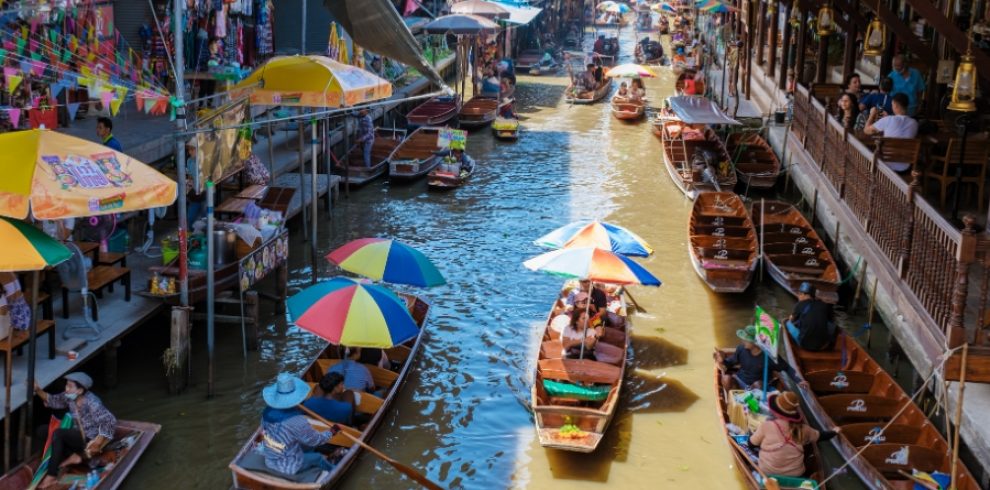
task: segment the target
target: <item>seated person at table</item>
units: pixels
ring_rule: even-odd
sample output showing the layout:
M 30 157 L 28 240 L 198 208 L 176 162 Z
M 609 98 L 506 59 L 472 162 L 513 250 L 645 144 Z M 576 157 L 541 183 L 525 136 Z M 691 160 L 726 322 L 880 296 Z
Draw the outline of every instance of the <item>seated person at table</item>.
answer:
M 318 468 L 329 471 L 334 468 L 326 457 L 312 449 L 327 443 L 341 429 L 336 424 L 327 431 L 318 431 L 311 426 L 306 416 L 297 406 L 305 400 L 310 390 L 309 385 L 301 379 L 288 373 L 280 373 L 275 383 L 263 389 L 263 397 L 267 405 L 262 414 L 262 430 L 263 436 L 259 451 L 264 457 L 266 467 L 276 472 L 287 475 L 293 475 L 311 468 Z
M 715 357 L 718 362 L 721 375 L 721 384 L 724 389 L 761 389 L 764 377 L 765 355 L 761 348 L 756 343 L 756 326 L 750 325 L 743 329 L 737 330 L 736 335 L 742 341 L 736 348 L 734 353 L 726 358 L 720 350 L 715 350 Z M 769 379 L 778 369 L 776 363 L 771 360 L 768 365 L 770 371 L 767 375 Z
M 874 135 L 881 133 L 887 138 L 913 139 L 917 136 L 918 128 L 918 121 L 907 115 L 908 107 L 908 97 L 902 93 L 897 93 L 893 96 L 892 105 L 894 114 L 878 119 L 878 112 L 876 108 L 872 109 L 864 131 L 868 135 Z M 891 169 L 897 172 L 907 171 L 912 167 L 910 162 L 885 162 Z
M 798 301 L 795 305 L 792 315 L 786 320 L 786 327 L 793 340 L 803 349 L 811 351 L 824 351 L 831 350 L 835 344 L 837 328 L 833 318 L 834 314 L 832 306 L 816 298 L 814 286 L 807 282 L 803 282 L 800 286 L 797 295 Z
M 868 117 L 870 110 L 877 107 L 880 112 L 880 118 L 893 113 L 892 100 L 893 80 L 888 77 L 884 77 L 879 84 L 879 92 L 874 92 L 867 94 L 860 99 L 860 111 L 864 119 Z
M 344 378 L 344 387 L 351 390 L 371 392 L 375 391 L 374 379 L 369 369 L 364 365 L 359 362 L 362 349 L 359 347 L 348 348 L 348 356 L 329 368 L 327 373 L 340 373 Z
M 355 398 L 356 393 L 345 389 L 343 383 L 344 377 L 340 374 L 333 371 L 323 376 L 315 388 L 312 396 L 305 401 L 303 405 L 327 420 L 347 425 L 351 425 L 357 402 Z
M 769 394 L 768 405 L 772 416 L 761 424 L 749 439 L 749 443 L 760 448 L 758 467 L 763 474 L 800 477 L 805 475 L 804 453 L 806 444 L 813 444 L 819 441 L 825 441 L 835 436 L 836 432 L 819 432 L 805 423 L 800 412 L 798 396 L 794 392 L 784 391 L 784 392 Z
M 836 108 L 835 117 L 846 130 L 854 130 L 859 114 L 859 105 L 856 97 L 853 93 L 847 92 L 841 95 Z
M 598 339 L 603 333 L 600 327 L 591 327 L 588 311 L 575 309 L 571 314 L 571 320 L 561 333 L 562 354 L 565 358 L 574 359 L 582 358 L 581 353 L 582 338 L 584 341 L 584 347 L 583 358 L 588 359 L 595 360 L 594 351 Z

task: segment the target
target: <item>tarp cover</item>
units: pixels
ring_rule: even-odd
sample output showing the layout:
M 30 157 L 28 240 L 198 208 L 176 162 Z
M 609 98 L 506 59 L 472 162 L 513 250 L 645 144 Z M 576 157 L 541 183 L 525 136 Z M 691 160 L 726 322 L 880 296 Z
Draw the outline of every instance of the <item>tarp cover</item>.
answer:
M 713 124 L 740 125 L 741 123 L 726 115 L 715 103 L 708 99 L 696 96 L 675 96 L 668 99 L 672 110 L 681 121 L 690 124 Z
M 355 42 L 366 50 L 397 60 L 412 67 L 438 85 L 446 87 L 444 81 L 428 61 L 424 58 L 419 44 L 389 0 L 324 0 L 324 4 Z
M 528 6 L 509 2 L 497 1 L 498 4 L 510 12 L 510 17 L 504 20 L 511 24 L 525 25 L 530 23 L 536 16 L 540 14 L 542 10 L 541 8 Z

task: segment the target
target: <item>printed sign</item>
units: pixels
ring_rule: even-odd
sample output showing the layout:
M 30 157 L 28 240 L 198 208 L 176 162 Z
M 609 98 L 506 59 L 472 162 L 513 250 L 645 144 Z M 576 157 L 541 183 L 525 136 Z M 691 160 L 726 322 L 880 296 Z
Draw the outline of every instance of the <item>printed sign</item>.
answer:
M 442 148 L 466 149 L 467 132 L 463 130 L 444 128 L 439 131 L 438 138 L 438 146 Z
M 780 326 L 779 322 L 761 307 L 757 306 L 755 314 L 756 326 L 756 344 L 775 361 L 777 360 Z
M 122 208 L 124 205 L 125 194 L 121 193 L 116 195 L 101 199 L 91 198 L 88 203 L 89 212 L 100 213 L 115 209 Z
M 247 290 L 277 268 L 285 264 L 288 256 L 288 230 L 283 230 L 281 233 L 265 242 L 259 247 L 241 259 L 239 265 L 239 282 L 241 294 Z

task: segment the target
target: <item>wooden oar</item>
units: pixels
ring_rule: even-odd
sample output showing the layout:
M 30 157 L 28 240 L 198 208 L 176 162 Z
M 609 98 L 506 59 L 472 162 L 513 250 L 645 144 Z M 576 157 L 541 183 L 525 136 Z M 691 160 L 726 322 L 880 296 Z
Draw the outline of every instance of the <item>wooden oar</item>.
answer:
M 931 481 L 925 480 L 909 473 L 899 468 L 898 473 L 924 488 L 932 490 L 939 490 L 941 487 L 937 484 L 933 484 Z
M 647 313 L 647 311 L 643 308 L 642 308 L 631 294 L 628 289 L 629 288 L 623 288 L 623 290 L 626 295 L 633 304 L 633 305 L 636 309 L 638 311 L 642 313 Z
M 420 484 L 424 487 L 430 490 L 441 490 L 443 488 L 413 468 L 408 466 L 393 459 L 345 431 L 338 432 L 344 435 L 363 448 L 389 464 L 402 473 Z M 298 407 L 310 416 L 332 428 L 334 424 L 303 405 L 299 404 Z

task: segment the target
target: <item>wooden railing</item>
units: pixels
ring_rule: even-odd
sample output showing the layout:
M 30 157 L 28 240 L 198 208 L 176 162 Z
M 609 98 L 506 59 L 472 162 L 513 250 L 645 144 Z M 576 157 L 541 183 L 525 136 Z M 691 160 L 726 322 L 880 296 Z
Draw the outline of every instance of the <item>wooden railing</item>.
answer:
M 824 110 L 829 101 L 819 101 L 804 86 L 799 86 L 795 95 L 793 120 L 791 130 L 796 140 L 802 144 L 824 177 L 822 184 L 831 186 L 912 292 L 937 329 L 931 333 L 939 339 L 948 334 L 951 346 L 960 343 L 968 296 L 977 297 L 979 312 L 987 309 L 987 294 L 970 291 L 969 272 L 970 266 L 983 267 L 983 260 L 977 260 L 977 241 L 972 219 L 966 219 L 966 229 L 959 231 L 920 195 L 920 174 L 912 172 L 912 182 L 908 183 L 882 163 L 874 149 L 867 147 Z M 977 323 L 978 330 L 984 327 Z

